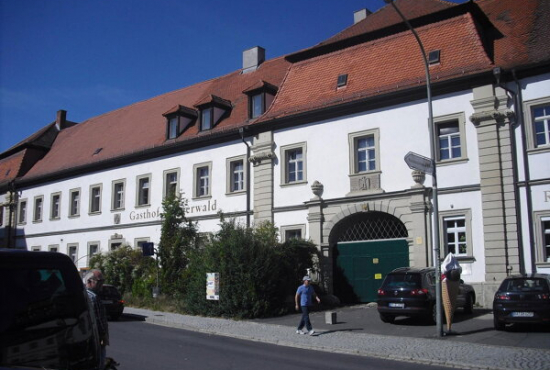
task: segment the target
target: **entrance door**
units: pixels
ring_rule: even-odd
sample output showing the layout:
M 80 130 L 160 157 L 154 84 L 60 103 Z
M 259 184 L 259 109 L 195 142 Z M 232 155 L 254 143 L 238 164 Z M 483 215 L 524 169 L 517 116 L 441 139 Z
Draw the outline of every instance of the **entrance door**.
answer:
M 346 286 L 351 289 L 356 300 L 360 302 L 372 302 L 376 300 L 377 296 L 377 291 L 387 273 L 398 267 L 409 267 L 409 261 L 408 242 L 403 239 L 397 239 L 393 240 L 350 242 L 341 242 L 337 244 L 337 257 L 336 259 L 337 269 L 341 274 Z M 334 292 L 338 296 L 339 292 Z

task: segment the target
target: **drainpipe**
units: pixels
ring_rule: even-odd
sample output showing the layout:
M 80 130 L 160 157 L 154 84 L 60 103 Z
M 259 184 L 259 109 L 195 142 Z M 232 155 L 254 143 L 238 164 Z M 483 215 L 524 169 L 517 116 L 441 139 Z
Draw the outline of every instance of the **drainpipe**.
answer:
M 15 226 L 17 223 L 14 217 L 14 210 L 16 203 L 16 191 L 15 181 L 13 180 L 8 183 L 8 194 L 9 198 L 8 203 L 9 215 L 7 231 L 8 232 L 7 239 L 7 243 L 6 247 L 11 249 L 11 244 L 13 236 Z
M 518 253 L 520 268 L 520 274 L 525 274 L 525 258 L 523 248 L 523 235 L 521 221 L 521 207 L 518 174 L 518 161 L 517 144 L 514 129 L 519 126 L 523 129 L 523 125 L 520 125 L 521 109 L 521 103 L 518 98 L 518 93 L 506 87 L 504 83 L 501 82 L 502 71 L 500 67 L 496 67 L 492 70 L 496 80 L 496 85 L 504 90 L 512 96 L 513 102 L 516 112 L 516 121 L 514 126 L 511 122 L 509 128 L 509 132 L 511 144 L 513 179 L 513 184 L 516 213 L 517 215 L 516 220 L 516 224 L 518 239 Z M 507 268 L 507 273 L 511 272 Z M 521 91 L 519 87 L 518 85 L 518 91 Z
M 531 272 L 536 273 L 536 254 L 534 242 L 535 238 L 534 239 L 533 221 L 532 216 L 533 206 L 530 181 L 530 172 L 529 161 L 527 151 L 527 143 L 524 118 L 522 90 L 520 83 L 517 78 L 516 71 L 514 68 L 512 74 L 518 93 L 518 116 L 521 117 L 521 123 L 520 127 L 521 131 L 521 140 L 524 154 L 523 157 L 524 177 L 527 205 L 527 215 L 529 238 L 530 251 L 531 255 L 530 262 Z
M 250 170 L 250 163 L 249 159 L 251 150 L 249 144 L 245 141 L 244 136 L 244 128 L 242 127 L 238 130 L 241 136 L 242 142 L 246 145 L 247 149 L 246 160 L 245 159 L 246 165 L 246 224 L 248 229 L 250 226 L 250 201 L 251 203 L 250 194 L 250 179 L 251 175 Z

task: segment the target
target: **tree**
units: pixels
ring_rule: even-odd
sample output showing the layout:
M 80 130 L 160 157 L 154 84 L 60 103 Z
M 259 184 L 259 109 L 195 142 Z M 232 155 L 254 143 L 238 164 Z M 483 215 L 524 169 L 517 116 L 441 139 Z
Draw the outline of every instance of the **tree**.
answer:
M 187 202 L 179 196 L 172 195 L 165 198 L 162 204 L 163 205 L 161 237 L 158 250 L 161 268 L 161 288 L 166 295 L 177 296 L 182 293 L 185 283 L 183 274 L 188 264 L 191 251 L 197 248 L 198 242 L 197 224 L 189 221 L 185 216 L 185 206 Z

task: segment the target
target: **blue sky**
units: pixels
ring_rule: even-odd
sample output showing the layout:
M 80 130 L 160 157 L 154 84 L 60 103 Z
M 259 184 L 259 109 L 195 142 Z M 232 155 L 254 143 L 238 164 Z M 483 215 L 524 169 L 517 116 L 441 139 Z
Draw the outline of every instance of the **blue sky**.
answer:
M 384 5 L 384 0 L 284 0 L 260 2 L 249 0 L 225 1 L 200 0 L 0 0 L 0 153 L 55 120 L 58 109 L 67 110 L 67 119 L 78 122 L 142 100 L 232 72 L 242 67 L 242 51 L 259 45 L 266 49 L 266 57 L 270 59 L 312 46 L 352 25 L 354 11 L 366 8 L 374 12 Z

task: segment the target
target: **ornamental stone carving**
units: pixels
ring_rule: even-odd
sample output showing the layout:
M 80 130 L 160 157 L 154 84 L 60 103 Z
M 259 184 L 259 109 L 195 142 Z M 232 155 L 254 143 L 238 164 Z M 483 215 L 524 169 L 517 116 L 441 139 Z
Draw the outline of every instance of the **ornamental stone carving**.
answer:
M 413 170 L 411 174 L 413 179 L 415 183 L 413 186 L 414 188 L 418 188 L 423 187 L 424 182 L 426 177 L 424 172 L 416 170 Z
M 315 199 L 320 199 L 323 193 L 324 189 L 324 185 L 318 181 L 316 179 L 313 184 L 311 186 L 312 191 L 315 196 L 314 200 Z

